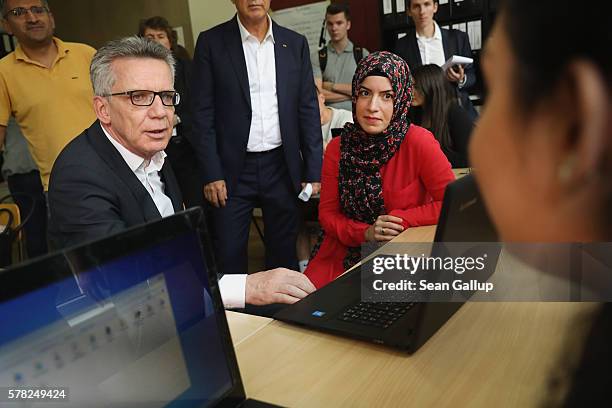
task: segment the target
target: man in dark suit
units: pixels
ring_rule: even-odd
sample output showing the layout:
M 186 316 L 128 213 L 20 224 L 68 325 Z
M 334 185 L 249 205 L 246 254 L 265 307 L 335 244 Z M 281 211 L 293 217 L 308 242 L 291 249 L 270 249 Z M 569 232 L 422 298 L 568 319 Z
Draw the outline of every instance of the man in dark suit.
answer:
M 164 152 L 172 133 L 175 106 L 180 102 L 180 96 L 174 89 L 174 60 L 170 51 L 155 42 L 139 37 L 128 37 L 108 44 L 100 49 L 92 59 L 91 76 L 94 92 L 94 109 L 98 119 L 85 131 L 66 146 L 54 164 L 50 179 L 49 198 L 50 219 L 49 234 L 52 242 L 60 248 L 103 237 L 130 227 L 171 215 L 183 208 L 181 194 L 171 168 L 165 160 Z M 278 269 L 240 277 L 221 278 L 220 286 L 226 307 L 244 307 L 244 304 L 290 303 L 298 300 L 315 289 L 302 274 L 284 269 Z
M 306 182 L 312 184 L 314 192 L 318 192 L 322 159 L 322 147 L 317 99 L 307 42 L 303 36 L 277 25 L 269 17 L 270 0 L 233 0 L 238 13 L 233 19 L 200 34 L 197 42 L 194 59 L 193 115 L 194 119 L 193 145 L 197 154 L 204 186 L 204 195 L 214 208 L 213 215 L 214 232 L 220 268 L 227 273 L 245 273 L 247 268 L 247 244 L 253 207 L 262 207 L 265 227 L 266 267 L 297 268 L 296 243 L 299 213 L 297 195 Z
M 394 52 L 403 58 L 412 70 L 422 65 L 431 64 L 442 66 L 447 59 L 455 55 L 472 58 L 472 52 L 467 34 L 458 30 L 441 29 L 435 21 L 434 16 L 438 9 L 438 0 L 410 0 L 407 9 L 407 13 L 412 19 L 415 25 L 407 32 L 406 36 L 397 41 Z M 473 65 L 464 66 L 456 65 L 446 71 L 447 78 L 454 86 L 457 92 L 460 105 L 476 119 L 478 115 L 469 98 L 469 89 L 477 82 Z

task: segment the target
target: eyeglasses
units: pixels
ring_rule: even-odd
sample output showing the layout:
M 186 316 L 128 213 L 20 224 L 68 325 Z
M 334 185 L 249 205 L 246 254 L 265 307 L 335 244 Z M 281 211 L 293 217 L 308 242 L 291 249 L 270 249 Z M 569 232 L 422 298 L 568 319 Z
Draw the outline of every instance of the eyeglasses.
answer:
M 130 91 L 109 94 L 103 96 L 129 96 L 132 104 L 136 106 L 152 106 L 155 96 L 159 96 L 161 101 L 164 106 L 177 106 L 180 101 L 180 94 L 175 91 L 161 91 L 157 92 L 146 90 L 134 90 Z
M 46 13 L 49 11 L 47 7 L 43 6 L 33 6 L 29 8 L 17 7 L 8 11 L 4 16 L 5 19 L 10 15 L 14 17 L 21 17 L 26 15 L 29 10 L 33 15 L 39 16 Z

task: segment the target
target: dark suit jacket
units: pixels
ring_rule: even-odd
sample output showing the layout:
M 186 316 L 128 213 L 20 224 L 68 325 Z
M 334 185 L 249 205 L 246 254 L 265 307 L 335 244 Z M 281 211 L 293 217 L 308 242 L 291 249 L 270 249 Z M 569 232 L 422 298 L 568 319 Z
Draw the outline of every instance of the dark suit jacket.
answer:
M 457 55 L 473 58 L 473 55 L 467 34 L 459 30 L 451 29 L 441 29 L 443 48 L 446 61 L 452 56 Z M 416 30 L 413 26 L 403 38 L 399 39 L 396 43 L 394 52 L 405 60 L 408 64 L 411 70 L 423 65 L 416 37 Z M 464 86 L 459 90 L 459 94 L 463 107 L 471 107 L 468 90 L 476 83 L 476 76 L 473 64 L 465 68 L 466 82 Z
M 51 173 L 48 197 L 48 203 L 50 211 L 49 238 L 56 248 L 66 247 L 103 237 L 123 230 L 127 228 L 161 218 L 160 214 L 151 197 L 144 187 L 128 166 L 120 154 L 103 133 L 100 123 L 96 121 L 86 130 L 69 143 L 58 156 Z M 182 198 L 176 181 L 168 162 L 166 161 L 160 175 L 165 185 L 165 194 L 171 198 L 175 212 L 182 210 Z
M 230 194 L 242 171 L 250 129 L 252 113 L 247 70 L 238 23 L 236 17 L 200 34 L 196 46 L 194 58 L 193 109 L 194 128 L 192 143 L 198 157 L 204 184 L 218 180 L 225 180 Z M 273 22 L 278 108 L 283 151 L 291 179 L 297 192 L 302 181 L 319 181 L 322 163 L 322 145 L 318 105 L 307 41 L 304 37 Z

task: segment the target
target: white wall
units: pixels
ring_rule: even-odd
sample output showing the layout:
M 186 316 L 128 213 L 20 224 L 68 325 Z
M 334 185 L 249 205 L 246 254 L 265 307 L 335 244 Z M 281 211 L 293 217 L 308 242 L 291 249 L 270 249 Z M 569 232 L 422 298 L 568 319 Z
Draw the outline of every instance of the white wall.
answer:
M 236 10 L 231 0 L 188 0 L 194 43 L 194 45 L 201 31 L 204 31 L 230 19 L 235 14 Z

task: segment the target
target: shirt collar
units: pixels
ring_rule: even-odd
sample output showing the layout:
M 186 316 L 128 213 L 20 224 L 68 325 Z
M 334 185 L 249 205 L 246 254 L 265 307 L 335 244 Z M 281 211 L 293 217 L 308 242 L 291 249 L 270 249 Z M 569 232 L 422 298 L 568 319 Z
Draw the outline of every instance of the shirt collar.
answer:
M 108 139 L 111 143 L 118 151 L 132 172 L 136 172 L 140 168 L 144 169 L 146 168 L 152 171 L 160 171 L 162 168 L 167 155 L 163 150 L 156 153 L 149 161 L 131 152 L 112 137 L 104 126 L 100 124 L 101 128 Z
M 416 34 L 417 39 L 430 40 L 442 40 L 442 36 L 440 27 L 439 26 L 435 20 L 434 23 L 434 35 L 432 38 L 428 38 L 424 36 L 420 36 L 417 31 Z
M 348 53 L 353 53 L 354 48 L 354 44 L 349 40 L 348 40 L 347 44 L 343 52 Z M 336 52 L 335 49 L 332 44 L 331 41 L 329 41 L 327 46 L 330 51 Z
M 236 18 L 239 28 L 242 41 L 243 42 L 244 42 L 250 37 L 255 38 L 252 34 L 248 32 L 248 31 L 241 22 L 239 17 L 237 15 Z M 268 30 L 264 38 L 263 42 L 264 42 L 269 39 L 271 39 L 273 43 L 275 42 L 272 27 L 272 23 L 271 16 L 267 15 L 269 26 Z
M 58 53 L 54 62 L 52 66 L 58 61 L 63 58 L 68 54 L 69 54 L 70 50 L 64 42 L 57 37 L 53 37 L 52 40 L 55 44 L 57 48 Z M 19 44 L 14 51 L 16 59 L 35 65 L 44 66 L 38 62 L 30 59 L 25 53 L 22 47 Z

